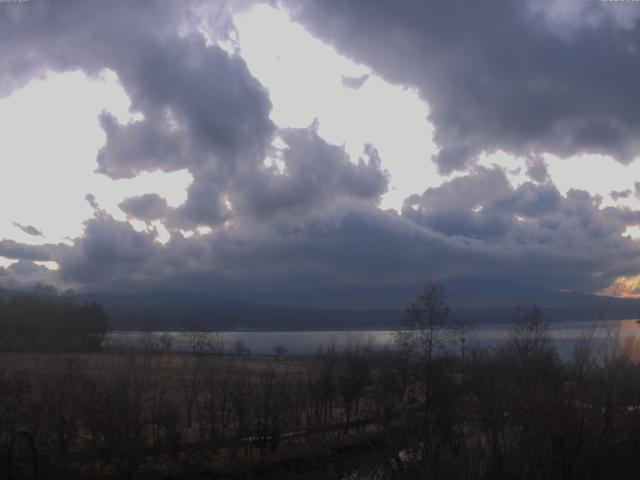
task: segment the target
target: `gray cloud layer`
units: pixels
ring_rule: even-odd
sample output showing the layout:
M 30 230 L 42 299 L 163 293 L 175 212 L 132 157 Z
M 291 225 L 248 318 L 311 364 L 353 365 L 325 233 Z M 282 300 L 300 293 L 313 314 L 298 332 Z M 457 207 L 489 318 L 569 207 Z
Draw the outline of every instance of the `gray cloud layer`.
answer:
M 27 79 L 45 71 L 80 69 L 92 74 L 108 68 L 116 72 L 132 102 L 132 109 L 145 115 L 143 121 L 121 126 L 108 112 L 102 115 L 101 122 L 107 136 L 107 143 L 97 156 L 98 171 L 113 178 L 132 177 L 144 170 L 175 170 L 188 167 L 196 179 L 189 189 L 189 196 L 176 221 L 183 226 L 214 225 L 227 219 L 225 208 L 219 199 L 235 180 L 249 175 L 260 164 L 276 130 L 269 118 L 271 105 L 266 91 L 250 74 L 242 59 L 230 55 L 217 46 L 207 46 L 204 37 L 196 31 L 200 21 L 206 21 L 206 14 L 217 12 L 219 8 L 205 9 L 206 3 L 196 1 L 178 2 L 102 2 L 93 0 L 60 2 L 34 1 L 26 9 L 3 5 L 0 17 L 0 84 L 6 94 Z
M 46 246 L 35 246 L 19 243 L 9 239 L 0 240 L 0 256 L 11 259 L 22 260 L 46 261 L 51 260 L 51 256 L 50 247 Z
M 318 135 L 316 124 L 306 129 L 277 129 L 269 119 L 271 106 L 267 91 L 252 77 L 242 59 L 206 42 L 194 26 L 207 17 L 208 4 L 196 2 L 50 2 L 31 0 L 29 9 L 0 4 L 0 84 L 4 94 L 46 70 L 80 69 L 91 74 L 108 67 L 116 72 L 142 120 L 124 126 L 106 112 L 100 118 L 108 140 L 96 158 L 98 171 L 113 178 L 132 177 L 142 171 L 188 169 L 194 178 L 185 203 L 173 208 L 155 193 L 126 199 L 119 207 L 129 216 L 148 222 L 161 221 L 172 234 L 167 244 L 159 244 L 155 230 L 141 232 L 101 210 L 92 195 L 86 197 L 96 211 L 72 246 L 31 246 L 1 239 L 0 255 L 20 262 L 0 272 L 5 280 L 46 275 L 34 261 L 55 260 L 60 264 L 58 279 L 79 288 L 112 289 L 163 287 L 208 290 L 271 302 L 328 304 L 338 298 L 379 299 L 398 288 L 430 279 L 446 281 L 469 278 L 494 286 L 520 281 L 591 291 L 608 286 L 617 276 L 637 274 L 640 264 L 636 242 L 623 235 L 627 226 L 640 224 L 640 213 L 622 208 L 602 208 L 599 198 L 575 189 L 563 197 L 552 183 L 539 152 L 550 151 L 566 156 L 583 150 L 612 153 L 622 162 L 633 157 L 640 120 L 631 87 L 639 75 L 629 50 L 636 47 L 635 23 L 624 27 L 594 6 L 595 20 L 563 30 L 548 18 L 548 10 L 534 10 L 526 3 L 498 1 L 474 10 L 459 2 L 308 2 L 295 14 L 320 35 L 390 79 L 418 86 L 430 104 L 441 150 L 437 160 L 443 172 L 472 165 L 474 156 L 484 150 L 502 149 L 527 156 L 527 172 L 532 181 L 514 188 L 502 170 L 471 167 L 468 173 L 407 199 L 401 213 L 383 211 L 377 206 L 389 183 L 375 147 L 368 145 L 359 160 L 353 162 L 342 147 L 330 145 Z M 622 67 L 622 73 L 606 77 L 612 88 L 603 89 L 605 65 Z M 211 232 L 185 238 L 179 230 L 210 226 Z M 281 151 L 270 145 L 277 135 L 286 146 Z
M 20 230 L 29 235 L 34 236 L 40 236 L 40 237 L 44 236 L 43 232 L 35 227 L 31 225 L 23 225 L 19 223 L 15 222 L 14 221 L 14 226 L 18 227 Z
M 165 218 L 167 215 L 169 207 L 165 199 L 156 194 L 145 194 L 140 196 L 127 198 L 119 204 L 119 208 L 127 214 L 135 218 L 145 221 L 151 221 Z
M 611 155 L 626 164 L 638 155 L 640 120 L 637 86 L 640 82 L 640 65 L 636 59 L 640 46 L 640 29 L 637 6 L 628 1 L 626 5 L 596 1 L 561 1 L 499 0 L 472 7 L 467 0 L 437 1 L 410 0 L 399 2 L 380 0 L 309 0 L 304 2 L 289 2 L 293 15 L 316 34 L 356 60 L 367 64 L 389 80 L 417 87 L 431 107 L 430 120 L 435 124 L 435 139 L 441 149 L 435 158 L 442 173 L 464 168 L 481 152 L 501 149 L 521 156 L 549 151 L 564 157 L 588 151 Z
M 379 210 L 369 202 L 340 202 L 332 207 L 316 208 L 301 215 L 293 214 L 271 217 L 266 223 L 245 215 L 235 219 L 231 227 L 186 239 L 176 233 L 164 247 L 154 241 L 154 233 L 137 232 L 127 224 L 103 215 L 88 221 L 84 237 L 60 256 L 67 280 L 106 286 L 116 284 L 167 286 L 178 285 L 198 289 L 214 288 L 233 296 L 289 303 L 326 302 L 356 294 L 366 302 L 389 295 L 396 285 L 414 285 L 428 278 L 451 282 L 466 278 L 475 278 L 489 291 L 505 284 L 531 283 L 559 289 L 568 288 L 589 291 L 606 287 L 618 276 L 635 274 L 640 266 L 636 242 L 622 235 L 627 225 L 640 224 L 640 213 L 620 208 L 600 208 L 599 200 L 582 191 L 572 191 L 564 198 L 552 185 L 528 183 L 516 188 L 509 185 L 503 171 L 482 169 L 408 199 L 401 215 Z

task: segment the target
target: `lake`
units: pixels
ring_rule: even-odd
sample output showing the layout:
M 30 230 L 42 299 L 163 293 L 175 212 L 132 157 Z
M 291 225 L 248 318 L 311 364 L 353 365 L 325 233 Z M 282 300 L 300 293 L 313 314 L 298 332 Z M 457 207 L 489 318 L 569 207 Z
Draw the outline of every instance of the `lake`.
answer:
M 252 354 L 272 354 L 274 346 L 283 345 L 289 354 L 315 354 L 320 346 L 324 347 L 334 344 L 340 349 L 350 341 L 372 342 L 377 347 L 388 345 L 392 339 L 392 330 L 352 330 L 350 331 L 234 331 L 223 332 L 227 350 L 231 351 L 232 344 L 238 340 L 242 341 Z M 557 322 L 548 325 L 550 334 L 562 358 L 570 358 L 578 341 L 592 337 L 597 345 L 608 344 L 622 345 L 630 339 L 640 338 L 640 325 L 634 320 L 619 320 L 621 321 Z M 465 336 L 465 350 L 476 345 L 486 347 L 497 347 L 509 337 L 514 325 L 508 324 L 466 326 L 464 331 L 453 336 L 449 347 L 456 352 L 460 351 L 461 344 L 460 337 Z M 107 335 L 106 344 L 112 346 L 135 346 L 140 345 L 144 332 L 128 332 L 116 331 Z M 154 332 L 166 333 L 172 337 L 172 349 L 179 351 L 188 351 L 189 347 L 183 332 Z M 212 336 L 216 333 L 206 333 Z

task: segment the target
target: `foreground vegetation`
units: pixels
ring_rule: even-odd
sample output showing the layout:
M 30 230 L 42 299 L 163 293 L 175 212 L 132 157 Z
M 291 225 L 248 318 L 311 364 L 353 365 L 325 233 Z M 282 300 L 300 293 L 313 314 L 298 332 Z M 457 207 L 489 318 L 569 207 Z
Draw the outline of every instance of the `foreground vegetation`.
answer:
M 448 309 L 442 289 L 427 287 L 408 311 L 406 329 L 397 333 L 394 345 L 384 350 L 353 341 L 341 349 L 326 347 L 312 357 L 251 357 L 240 351 L 230 356 L 223 347 L 211 353 L 174 354 L 157 347 L 163 343 L 146 337 L 138 349 L 69 354 L 0 353 L 0 458 L 10 458 L 12 467 L 28 479 L 32 467 L 28 435 L 14 435 L 27 430 L 35 441 L 40 478 L 272 478 L 381 479 L 529 479 L 638 478 L 640 471 L 640 370 L 633 341 L 621 346 L 613 334 L 601 342 L 585 337 L 570 361 L 560 361 L 538 309 L 522 315 L 504 345 L 484 350 L 470 345 L 460 350 L 460 332 L 447 328 Z

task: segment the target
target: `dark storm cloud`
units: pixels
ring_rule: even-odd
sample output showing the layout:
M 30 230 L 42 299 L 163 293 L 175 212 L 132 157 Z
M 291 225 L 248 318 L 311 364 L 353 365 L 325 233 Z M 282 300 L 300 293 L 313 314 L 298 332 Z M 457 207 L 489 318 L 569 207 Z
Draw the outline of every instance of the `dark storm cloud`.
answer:
M 66 281 L 111 287 L 124 281 L 132 284 L 175 285 L 175 278 L 183 278 L 179 284 L 199 288 L 184 279 L 197 278 L 200 285 L 216 285 L 224 290 L 226 283 L 237 289 L 229 293 L 236 295 L 257 294 L 265 284 L 276 286 L 279 292 L 295 285 L 303 303 L 308 300 L 317 286 L 330 284 L 346 286 L 358 282 L 387 284 L 399 279 L 414 281 L 422 274 L 421 268 L 438 266 L 438 273 L 444 272 L 447 255 L 431 255 L 451 251 L 451 247 L 443 236 L 431 233 L 395 215 L 387 214 L 365 204 L 343 205 L 322 213 L 317 212 L 303 217 L 281 218 L 271 222 L 242 221 L 230 228 L 188 238 L 175 234 L 166 245 L 157 244 L 154 232 L 137 232 L 127 223 L 102 215 L 86 222 L 84 236 L 76 241 L 76 245 L 58 256 Z M 390 248 L 398 249 L 393 256 L 383 254 Z M 380 278 L 381 269 L 387 273 Z M 421 252 L 419 259 L 414 255 Z
M 126 126 L 120 125 L 108 114 L 103 116 L 102 124 L 107 134 L 107 144 L 98 156 L 99 171 L 114 177 L 132 176 L 142 169 L 162 168 L 168 170 L 186 167 L 197 168 L 215 161 L 226 174 L 233 174 L 241 162 L 257 164 L 275 129 L 268 118 L 271 106 L 265 91 L 249 73 L 243 61 L 237 57 L 231 57 L 219 48 L 205 46 L 203 39 L 173 39 L 152 48 L 141 48 L 137 58 L 142 61 L 117 70 L 134 102 L 134 108 L 144 114 L 145 120 Z
M 340 222 L 333 210 L 347 211 L 359 204 L 375 204 L 387 188 L 387 177 L 375 147 L 367 146 L 362 158 L 353 164 L 342 148 L 330 145 L 319 137 L 314 128 L 278 132 L 287 146 L 281 154 L 284 172 L 262 164 L 276 131 L 268 116 L 271 108 L 266 90 L 252 77 L 242 59 L 206 44 L 201 36 L 180 28 L 192 3 L 136 3 L 68 2 L 61 5 L 36 1 L 29 15 L 21 11 L 2 17 L 3 76 L 15 86 L 41 71 L 79 69 L 92 74 L 106 67 L 115 71 L 131 99 L 132 109 L 145 117 L 124 126 L 107 112 L 99 119 L 108 139 L 97 157 L 98 171 L 114 178 L 134 176 L 142 170 L 174 170 L 186 167 L 194 177 L 185 204 L 170 209 L 157 194 L 130 198 L 119 205 L 125 213 L 143 220 L 161 219 L 168 227 L 189 229 L 197 225 L 217 226 L 231 220 L 232 225 L 207 236 L 196 235 L 187 239 L 174 231 L 167 245 L 158 244 L 155 231 L 139 232 L 102 211 L 93 195 L 86 195 L 96 215 L 85 223 L 84 234 L 69 247 L 55 252 L 63 280 L 76 284 L 110 286 L 126 280 L 145 282 L 165 276 L 199 273 L 222 277 L 261 274 L 308 274 L 303 265 L 316 264 L 316 260 L 299 262 L 307 247 L 296 241 L 298 266 L 285 258 L 293 251 L 290 241 L 300 237 L 321 246 L 322 232 Z M 309 249 L 309 259 L 317 254 Z
M 168 207 L 167 202 L 165 199 L 156 194 L 144 194 L 144 195 L 128 198 L 119 204 L 119 207 L 122 211 L 131 216 L 144 221 L 150 221 L 164 218 L 167 214 Z
M 527 171 L 527 175 L 533 180 L 537 182 L 542 182 L 546 181 L 549 177 L 547 166 L 543 158 L 537 156 L 531 157 L 526 160 Z
M 234 277 L 246 271 L 247 277 L 264 272 L 294 274 L 298 267 L 327 260 L 313 257 L 325 238 L 322 232 L 335 227 L 349 211 L 375 205 L 387 187 L 387 173 L 381 170 L 381 161 L 375 148 L 369 145 L 357 163 L 351 162 L 343 147 L 330 145 L 319 137 L 314 126 L 307 129 L 289 129 L 279 132 L 286 147 L 280 154 L 285 171 L 280 172 L 274 167 L 263 166 L 236 184 L 236 188 L 221 208 L 232 223 L 228 228 L 216 230 L 215 234 L 185 238 L 176 231 L 165 246 L 157 244 L 155 232 L 137 232 L 128 223 L 117 221 L 103 211 L 96 211 L 96 217 L 86 222 L 83 236 L 57 257 L 66 280 L 81 283 L 109 283 L 129 276 L 147 279 L 164 275 L 177 275 L 209 271 L 214 276 L 223 272 Z M 168 207 L 165 200 L 153 193 L 127 199 L 119 205 L 126 214 L 147 221 L 163 218 L 170 226 L 178 224 L 188 203 L 176 208 Z M 207 205 L 220 197 L 204 190 L 199 197 L 190 193 L 189 198 L 200 198 L 195 204 Z M 301 260 L 306 251 L 310 261 Z
M 82 284 L 98 283 L 105 280 L 114 281 L 125 275 L 153 275 L 151 271 L 144 271 L 145 265 L 159 253 L 160 247 L 154 240 L 154 234 L 137 232 L 126 222 L 118 222 L 106 213 L 98 212 L 94 218 L 85 222 L 84 235 L 75 241 L 73 247 L 64 250 L 55 258 L 61 265 L 63 277 Z
M 125 213 L 145 221 L 161 219 L 171 228 L 189 229 L 193 224 L 212 225 L 246 216 L 265 221 L 279 215 L 302 215 L 341 202 L 361 201 L 376 203 L 387 190 L 388 174 L 381 169 L 381 160 L 374 146 L 367 145 L 362 157 L 354 164 L 343 148 L 329 144 L 317 135 L 317 124 L 305 129 L 281 129 L 278 134 L 286 147 L 280 151 L 274 151 L 285 169 L 281 171 L 275 166 L 262 165 L 233 178 L 219 177 L 217 168 L 203 168 L 198 171 L 199 177 L 188 187 L 188 201 L 176 208 L 169 208 L 164 199 L 153 193 L 127 199 L 119 205 Z
M 0 87 L 5 94 L 41 72 L 79 69 L 93 75 L 108 67 L 116 72 L 141 119 L 123 126 L 107 112 L 99 117 L 107 139 L 97 158 L 98 171 L 113 178 L 132 177 L 143 171 L 188 169 L 193 177 L 185 203 L 174 208 L 155 193 L 129 198 L 119 205 L 126 214 L 145 221 L 160 220 L 170 230 L 169 242 L 160 244 L 156 230 L 140 231 L 101 210 L 93 194 L 85 197 L 94 209 L 94 217 L 85 222 L 83 234 L 70 245 L 36 247 L 0 240 L 0 256 L 25 261 L 0 273 L 12 280 L 54 274 L 34 268 L 34 260 L 55 260 L 59 265 L 58 279 L 85 289 L 173 288 L 196 289 L 284 303 L 330 302 L 333 296 L 382 297 L 400 285 L 474 278 L 491 288 L 524 280 L 555 288 L 599 290 L 621 275 L 636 274 L 640 261 L 635 242 L 623 235 L 628 225 L 640 225 L 640 213 L 622 208 L 602 208 L 599 198 L 574 189 L 563 196 L 551 182 L 539 152 L 548 150 L 565 156 L 578 151 L 614 152 L 622 162 L 631 156 L 639 123 L 629 87 L 636 79 L 636 66 L 622 64 L 631 57 L 619 45 L 635 46 L 635 40 L 614 19 L 600 15 L 595 22 L 562 31 L 541 12 L 535 13 L 526 4 L 498 1 L 473 10 L 459 2 L 308 2 L 298 16 L 344 51 L 371 65 L 392 81 L 417 85 L 429 103 L 441 150 L 438 160 L 443 171 L 470 165 L 476 153 L 498 149 L 526 155 L 529 181 L 515 188 L 501 169 L 471 168 L 468 174 L 408 198 L 400 215 L 377 207 L 389 184 L 376 148 L 367 145 L 360 159 L 349 159 L 343 147 L 332 145 L 318 136 L 317 123 L 306 129 L 277 129 L 268 118 L 271 107 L 267 91 L 252 77 L 242 59 L 206 43 L 195 27 L 210 5 L 196 2 L 32 2 L 20 10 L 0 2 Z M 601 68 L 606 57 L 612 66 L 622 66 L 626 81 L 615 75 L 609 88 L 593 88 L 607 82 Z M 179 232 L 203 225 L 213 227 L 207 235 L 197 228 L 189 238 Z M 278 151 L 271 143 L 279 135 L 286 147 Z M 344 79 L 356 88 L 361 79 Z
M 361 88 L 364 84 L 369 78 L 369 74 L 365 74 L 357 77 L 342 76 L 342 85 L 348 88 L 357 89 Z
M 116 72 L 132 103 L 132 110 L 141 114 L 144 118 L 123 126 L 109 113 L 102 113 L 101 124 L 108 139 L 97 157 L 98 171 L 113 178 L 132 177 L 144 170 L 174 170 L 188 167 L 194 178 L 186 205 L 177 212 L 175 221 L 183 226 L 214 225 L 227 219 L 220 199 L 237 179 L 251 174 L 261 162 L 275 132 L 275 127 L 269 118 L 271 106 L 266 90 L 251 75 L 242 59 L 206 42 L 198 27 L 212 15 L 214 26 L 218 26 L 213 16 L 225 2 L 209 5 L 204 2 L 128 2 L 72 1 L 59 3 L 34 0 L 27 8 L 13 8 L 5 4 L 0 6 L 0 81 L 5 94 L 35 75 L 49 71 L 82 70 L 92 75 L 107 68 Z
M 95 210 L 99 210 L 100 208 L 95 196 L 94 194 L 89 193 L 87 194 L 86 194 L 84 198 L 91 207 Z
M 19 276 L 39 274 L 47 273 L 48 269 L 31 261 L 25 260 L 20 260 L 12 264 L 7 268 L 8 272 L 15 275 Z
M 291 214 L 300 214 L 322 208 L 333 203 L 351 200 L 359 200 L 377 202 L 382 194 L 387 191 L 388 174 L 381 169 L 381 159 L 373 146 L 369 145 L 365 147 L 364 158 L 360 158 L 357 164 L 352 163 L 343 147 L 331 145 L 318 136 L 316 124 L 307 129 L 285 129 L 280 131 L 280 137 L 287 146 L 281 153 L 280 161 L 284 164 L 284 171 L 280 173 L 276 167 L 262 168 L 259 173 L 245 179 L 243 184 L 239 186 L 233 203 L 239 208 L 260 218 L 269 218 L 278 213 Z
M 35 285 L 42 284 L 49 284 L 57 281 L 52 271 L 45 267 L 29 260 L 20 260 L 4 268 L 0 268 L 0 279 L 2 280 L 0 287 L 15 290 L 26 290 L 30 291 Z
M 252 175 L 257 166 L 242 173 L 237 172 L 232 179 L 223 174 L 214 166 L 210 166 L 196 170 L 194 179 L 187 191 L 188 195 L 185 203 L 172 212 L 171 218 L 167 219 L 171 226 L 178 228 L 189 228 L 199 225 L 217 225 L 229 219 L 229 210 L 224 201 L 225 191 L 234 189 L 235 184 Z
M 43 237 L 44 235 L 42 231 L 31 225 L 23 225 L 19 223 L 15 222 L 13 224 L 22 231 L 27 234 L 33 236 L 38 236 Z
M 381 0 L 309 0 L 288 3 L 295 19 L 357 61 L 365 63 L 390 81 L 417 87 L 429 105 L 437 143 L 441 148 L 435 159 L 442 173 L 465 168 L 481 153 L 501 150 L 520 155 L 551 152 L 564 157 L 585 152 L 594 152 L 612 155 L 620 162 L 628 163 L 639 153 L 640 99 L 637 89 L 640 84 L 640 64 L 636 59 L 640 46 L 640 29 L 637 6 L 628 1 L 626 5 L 590 0 L 580 2 L 497 0 L 472 8 L 466 0 L 440 1 L 409 0 L 400 2 Z
M 385 288 L 390 296 L 401 286 L 414 285 L 428 279 L 455 285 L 466 278 L 482 283 L 487 292 L 522 282 L 557 289 L 598 290 L 611 284 L 618 276 L 634 274 L 640 267 L 640 256 L 634 241 L 622 235 L 628 225 L 640 225 L 640 213 L 624 208 L 601 207 L 599 198 L 575 189 L 562 196 L 553 185 L 528 182 L 516 188 L 510 185 L 502 169 L 480 169 L 408 199 L 402 215 L 377 209 L 372 203 L 350 198 L 299 213 L 289 209 L 290 215 L 271 217 L 268 222 L 257 221 L 251 216 L 234 217 L 231 226 L 188 238 L 175 233 L 166 245 L 158 244 L 154 232 L 136 232 L 130 225 L 102 214 L 86 223 L 85 235 L 57 257 L 67 281 L 110 287 L 127 285 L 140 288 L 180 286 L 200 290 L 212 288 L 221 294 L 269 302 L 305 304 L 329 302 L 359 292 L 360 299 L 383 302 Z
M 44 261 L 51 260 L 51 246 L 40 246 L 23 244 L 9 239 L 2 239 L 0 242 L 0 257 L 21 260 Z
M 478 168 L 471 174 L 445 182 L 442 186 L 426 190 L 423 195 L 416 195 L 406 200 L 402 215 L 419 225 L 452 238 L 476 241 L 498 255 L 510 255 L 513 266 L 518 265 L 526 277 L 541 278 L 548 274 L 545 284 L 559 286 L 564 280 L 593 290 L 599 285 L 603 287 L 617 276 L 638 272 L 640 257 L 635 241 L 623 235 L 628 225 L 640 225 L 640 212 L 625 208 L 601 207 L 601 198 L 579 190 L 571 190 L 563 197 L 552 184 L 525 183 L 516 188 L 511 186 L 502 170 Z M 555 260 L 564 264 L 563 271 L 552 265 Z M 517 276 L 517 269 L 513 269 L 512 274 Z
M 107 143 L 98 156 L 99 171 L 113 177 L 132 176 L 143 170 L 188 168 L 194 177 L 185 205 L 176 212 L 175 224 L 185 227 L 200 225 L 215 225 L 226 220 L 227 216 L 222 198 L 235 182 L 251 174 L 260 163 L 275 131 L 269 117 L 271 105 L 265 90 L 249 73 L 247 67 L 239 57 L 232 57 L 217 47 L 206 47 L 202 38 L 172 38 L 149 49 L 144 44 L 132 63 L 116 69 L 132 99 L 134 108 L 144 114 L 145 120 L 128 125 L 120 125 L 106 113 L 101 119 L 107 135 Z
M 634 192 L 630 189 L 625 189 L 627 190 L 617 191 L 611 191 L 609 195 L 615 201 L 617 201 L 622 198 L 629 198 L 633 193 Z

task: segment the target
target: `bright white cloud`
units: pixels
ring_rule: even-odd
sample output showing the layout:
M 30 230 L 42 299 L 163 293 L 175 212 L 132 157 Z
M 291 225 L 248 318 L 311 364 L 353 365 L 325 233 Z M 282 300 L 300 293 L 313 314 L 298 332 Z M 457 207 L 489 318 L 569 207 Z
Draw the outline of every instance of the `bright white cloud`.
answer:
M 16 262 L 15 260 L 10 259 L 3 257 L 0 256 L 0 268 L 4 267 L 5 268 Z
M 37 265 L 43 266 L 50 270 L 59 270 L 59 265 L 57 262 L 53 261 L 35 261 L 34 263 Z
M 640 209 L 640 202 L 633 193 L 627 198 L 621 198 L 615 201 L 608 195 L 613 191 L 621 191 L 629 189 L 635 193 L 634 183 L 640 180 L 640 162 L 636 161 L 630 165 L 626 166 L 605 155 L 584 155 L 572 157 L 568 159 L 562 159 L 546 154 L 545 159 L 548 164 L 548 170 L 553 181 L 561 192 L 565 193 L 570 189 L 581 189 L 602 196 L 602 206 L 617 205 L 623 205 L 635 209 Z

